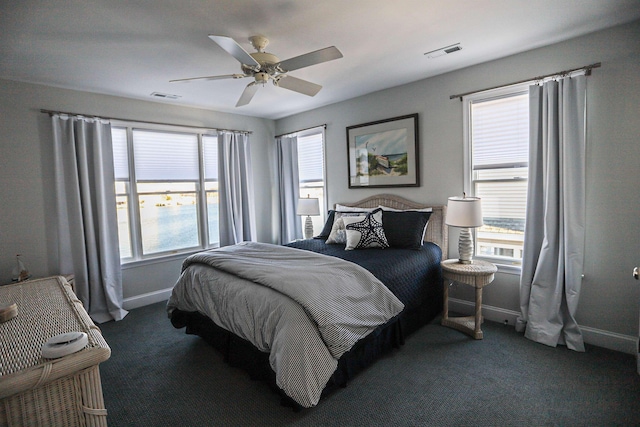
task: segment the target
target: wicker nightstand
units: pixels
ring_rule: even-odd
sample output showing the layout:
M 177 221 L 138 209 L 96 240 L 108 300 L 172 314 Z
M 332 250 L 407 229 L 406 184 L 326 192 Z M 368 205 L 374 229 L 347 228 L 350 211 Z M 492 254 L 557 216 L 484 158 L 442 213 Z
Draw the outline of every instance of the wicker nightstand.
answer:
M 26 281 L 0 287 L 0 301 L 16 302 L 18 315 L 0 325 L 0 426 L 44 425 L 49 426 L 81 426 L 106 427 L 107 423 L 99 369 L 99 364 L 110 357 L 110 348 L 65 279 L 59 276 Z M 42 346 L 50 337 L 73 331 L 86 332 L 89 342 L 83 350 L 55 359 L 42 358 Z
M 442 273 L 445 278 L 452 282 L 463 283 L 475 287 L 475 316 L 457 317 L 449 317 L 448 312 L 448 305 L 449 283 L 445 282 L 444 287 L 444 303 L 442 325 L 453 328 L 468 334 L 477 339 L 483 339 L 483 333 L 481 329 L 482 317 L 481 311 L 482 307 L 482 288 L 493 281 L 497 268 L 494 264 L 487 262 L 478 260 L 474 260 L 472 264 L 462 264 L 456 259 L 441 261 Z

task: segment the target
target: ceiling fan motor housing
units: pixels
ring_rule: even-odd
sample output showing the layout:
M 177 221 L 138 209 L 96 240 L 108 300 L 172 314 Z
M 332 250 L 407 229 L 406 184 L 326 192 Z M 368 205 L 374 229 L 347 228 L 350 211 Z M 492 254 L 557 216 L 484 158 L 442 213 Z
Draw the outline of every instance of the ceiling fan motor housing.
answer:
M 280 61 L 278 57 L 270 53 L 262 52 L 249 53 L 260 65 L 259 70 L 254 69 L 247 65 L 242 64 L 241 69 L 247 74 L 252 75 L 255 79 L 256 83 L 261 83 L 263 84 L 267 82 L 270 76 L 275 77 L 278 72 L 277 66 Z
M 254 52 L 249 54 L 259 63 L 263 66 L 272 66 L 279 63 L 280 61 L 278 57 L 270 53 L 264 52 Z

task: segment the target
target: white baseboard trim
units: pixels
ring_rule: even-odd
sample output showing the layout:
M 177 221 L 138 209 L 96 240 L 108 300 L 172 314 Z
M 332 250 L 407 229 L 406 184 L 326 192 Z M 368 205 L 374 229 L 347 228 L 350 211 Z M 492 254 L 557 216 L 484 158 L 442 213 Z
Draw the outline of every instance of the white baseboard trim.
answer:
M 613 350 L 629 354 L 636 355 L 638 346 L 638 338 L 585 326 L 580 326 L 583 336 L 584 342 L 588 344 Z M 490 306 L 483 304 L 482 309 L 483 316 L 488 320 L 501 323 L 507 323 L 515 327 L 515 322 L 520 313 L 516 311 Z M 467 315 L 472 315 L 475 311 L 475 303 L 454 298 L 449 298 L 449 310 L 461 313 Z
M 598 329 L 584 326 L 580 326 L 585 343 L 629 354 L 636 355 L 638 346 L 638 338 Z
M 129 310 L 141 307 L 163 301 L 167 301 L 171 294 L 172 288 L 165 289 L 130 297 L 123 300 L 123 307 L 125 310 Z
M 482 313 L 484 318 L 488 320 L 504 324 L 505 322 L 510 325 L 515 327 L 516 320 L 520 313 L 515 311 L 487 305 L 483 303 L 482 308 Z M 473 315 L 475 312 L 475 302 L 472 302 L 455 298 L 449 298 L 449 310 L 466 315 Z

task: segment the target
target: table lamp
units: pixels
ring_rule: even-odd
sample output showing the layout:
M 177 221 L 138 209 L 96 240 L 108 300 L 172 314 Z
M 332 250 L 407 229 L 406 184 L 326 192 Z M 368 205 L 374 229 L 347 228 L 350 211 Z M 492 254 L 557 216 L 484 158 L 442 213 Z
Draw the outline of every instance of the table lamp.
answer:
M 319 198 L 310 198 L 309 196 L 306 198 L 301 198 L 298 200 L 297 211 L 297 215 L 302 216 L 306 215 L 304 234 L 305 239 L 311 239 L 313 236 L 313 225 L 310 216 L 315 216 L 320 215 L 319 204 Z
M 464 264 L 473 264 L 472 260 L 474 249 L 473 237 L 471 233 L 470 228 L 478 227 L 483 225 L 483 221 L 481 209 L 481 199 L 474 197 L 467 197 L 463 192 L 463 197 L 450 197 L 448 200 L 446 220 L 447 225 L 460 228 L 458 248 L 459 252 L 459 263 Z

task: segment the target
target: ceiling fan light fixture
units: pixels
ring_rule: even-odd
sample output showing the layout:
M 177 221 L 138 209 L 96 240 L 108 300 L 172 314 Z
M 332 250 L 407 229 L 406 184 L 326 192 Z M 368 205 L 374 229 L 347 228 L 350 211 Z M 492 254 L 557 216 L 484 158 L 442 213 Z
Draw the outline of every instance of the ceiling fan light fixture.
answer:
M 254 74 L 255 82 L 263 85 L 267 83 L 270 77 L 271 76 L 267 73 L 263 72 L 259 72 Z

